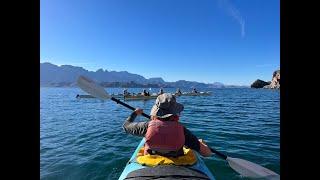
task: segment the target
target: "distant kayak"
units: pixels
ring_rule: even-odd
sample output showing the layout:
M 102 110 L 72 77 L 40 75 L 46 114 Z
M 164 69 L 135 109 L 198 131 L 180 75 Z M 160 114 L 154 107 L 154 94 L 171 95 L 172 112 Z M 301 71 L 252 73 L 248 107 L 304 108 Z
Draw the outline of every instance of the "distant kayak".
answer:
M 137 162 L 137 157 L 138 153 L 145 143 L 145 139 L 143 138 L 130 159 L 127 164 L 119 178 L 119 180 L 130 179 L 135 180 L 140 179 L 138 180 L 155 179 L 200 179 L 215 180 L 214 176 L 205 164 L 198 153 L 194 151 L 197 160 L 195 164 L 186 166 L 168 165 L 159 165 L 154 167 L 146 166 L 142 165 Z
M 159 96 L 155 94 L 155 95 L 146 96 L 142 95 L 127 96 L 124 96 L 124 100 L 144 100 L 155 99 Z
M 156 99 L 158 95 L 142 96 L 144 95 L 134 95 L 124 96 L 121 94 L 113 94 L 109 95 L 112 97 L 119 98 L 126 100 L 143 100 Z M 76 98 L 95 98 L 94 96 L 90 95 L 76 95 Z
M 77 95 L 76 98 L 96 98 L 94 96 L 90 95 Z
M 153 93 L 149 96 L 146 96 L 138 94 L 136 95 L 131 95 L 123 96 L 123 94 L 112 94 L 109 96 L 113 97 L 118 98 L 123 98 L 125 100 L 146 100 L 155 99 L 159 96 L 157 95 L 159 94 Z M 210 92 L 201 92 L 195 93 L 189 92 L 185 92 L 180 94 L 176 93 L 172 94 L 176 96 L 178 97 L 181 96 L 210 96 L 213 94 Z M 76 98 L 95 98 L 94 96 L 85 94 L 83 95 L 76 95 Z
M 76 98 L 97 98 L 95 97 L 94 96 L 85 94 L 86 95 L 78 95 L 80 94 L 76 95 Z M 109 96 L 113 97 L 118 98 L 123 98 L 123 95 L 121 94 L 112 94 Z
M 184 92 L 182 93 L 174 93 L 174 95 L 179 96 L 209 96 L 213 94 L 210 92 L 196 92 L 198 93 L 190 92 Z

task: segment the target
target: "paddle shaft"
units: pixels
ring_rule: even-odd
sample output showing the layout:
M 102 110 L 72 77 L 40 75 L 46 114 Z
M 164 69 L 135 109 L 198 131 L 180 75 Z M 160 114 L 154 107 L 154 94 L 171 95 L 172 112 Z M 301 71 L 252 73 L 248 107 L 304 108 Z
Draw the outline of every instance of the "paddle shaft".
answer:
M 115 103 L 120 104 L 134 111 L 137 110 L 135 108 L 117 99 L 113 97 L 111 97 L 111 100 L 117 102 Z M 150 119 L 150 116 L 144 113 L 141 114 L 141 115 L 149 119 Z
M 210 147 L 210 149 L 211 151 L 219 156 L 225 160 L 227 159 L 227 156 L 224 154 L 223 154 L 220 152 Z

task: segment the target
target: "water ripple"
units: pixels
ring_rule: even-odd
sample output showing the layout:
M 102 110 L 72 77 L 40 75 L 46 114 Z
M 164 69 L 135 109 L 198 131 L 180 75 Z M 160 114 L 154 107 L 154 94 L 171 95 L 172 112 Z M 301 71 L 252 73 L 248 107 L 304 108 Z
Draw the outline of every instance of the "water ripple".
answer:
M 96 99 L 75 99 L 75 95 L 84 93 L 79 88 L 40 88 L 40 175 L 42 179 L 117 179 L 139 142 L 141 138 L 126 134 L 122 129 L 122 123 L 132 111 L 110 101 L 103 101 Z M 280 114 L 279 91 L 273 91 L 257 89 L 214 89 L 213 96 L 203 97 L 177 97 L 177 100 L 185 106 L 180 121 L 197 136 L 203 139 L 212 147 L 231 156 L 249 160 L 267 167 L 279 173 L 280 169 Z M 231 170 L 225 162 L 214 156 L 203 160 L 218 179 L 244 179 Z M 149 101 L 129 101 L 130 106 L 143 108 L 148 114 L 155 100 Z M 107 92 L 121 92 L 121 89 L 109 88 Z M 136 121 L 145 121 L 144 117 L 139 117 Z M 137 92 L 141 89 L 128 89 Z M 164 89 L 168 91 L 175 91 L 175 89 Z

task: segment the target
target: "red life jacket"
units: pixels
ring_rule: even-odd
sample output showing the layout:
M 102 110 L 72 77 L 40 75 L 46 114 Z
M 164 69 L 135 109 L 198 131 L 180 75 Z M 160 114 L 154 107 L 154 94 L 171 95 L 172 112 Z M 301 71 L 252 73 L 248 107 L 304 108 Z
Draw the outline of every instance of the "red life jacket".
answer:
M 150 150 L 158 152 L 169 152 L 176 151 L 180 150 L 183 146 L 185 142 L 184 129 L 182 125 L 178 122 L 179 118 L 178 116 L 177 116 L 172 119 L 174 120 L 167 121 L 163 121 L 158 119 L 149 121 L 148 128 L 145 137 L 146 141 L 144 151 L 144 155 L 148 154 L 148 150 Z

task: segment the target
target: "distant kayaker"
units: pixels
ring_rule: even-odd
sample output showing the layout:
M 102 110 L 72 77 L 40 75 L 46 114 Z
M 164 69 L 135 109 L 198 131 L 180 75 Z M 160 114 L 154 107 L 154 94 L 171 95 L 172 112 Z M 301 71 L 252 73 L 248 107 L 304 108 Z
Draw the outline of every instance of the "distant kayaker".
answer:
M 147 89 L 143 89 L 142 95 L 145 96 L 150 96 L 150 93 L 145 90 Z
M 159 95 L 160 95 L 164 93 L 163 89 L 161 87 L 158 94 Z
M 137 116 L 142 114 L 143 110 L 138 108 L 127 118 L 123 125 L 125 132 L 133 135 L 140 136 L 144 136 L 146 140 L 144 151 L 144 154 L 158 154 L 158 155 L 175 157 L 183 155 L 183 146 L 186 146 L 198 152 L 203 156 L 211 156 L 212 153 L 209 147 L 200 140 L 181 124 L 179 122 L 179 117 L 184 108 L 182 104 L 176 102 L 175 96 L 169 93 L 165 93 L 158 96 L 151 110 L 150 117 L 151 115 L 151 121 L 141 122 L 133 122 Z
M 128 89 L 124 89 L 123 92 L 124 97 L 125 96 L 129 96 L 131 94 L 126 90 Z
M 81 96 L 78 94 L 77 93 L 76 98 L 79 98 Z
M 197 88 L 193 88 L 192 93 L 197 93 L 199 92 L 195 89 Z
M 176 94 L 179 95 L 183 94 L 182 93 L 180 89 L 181 88 L 177 88 Z

